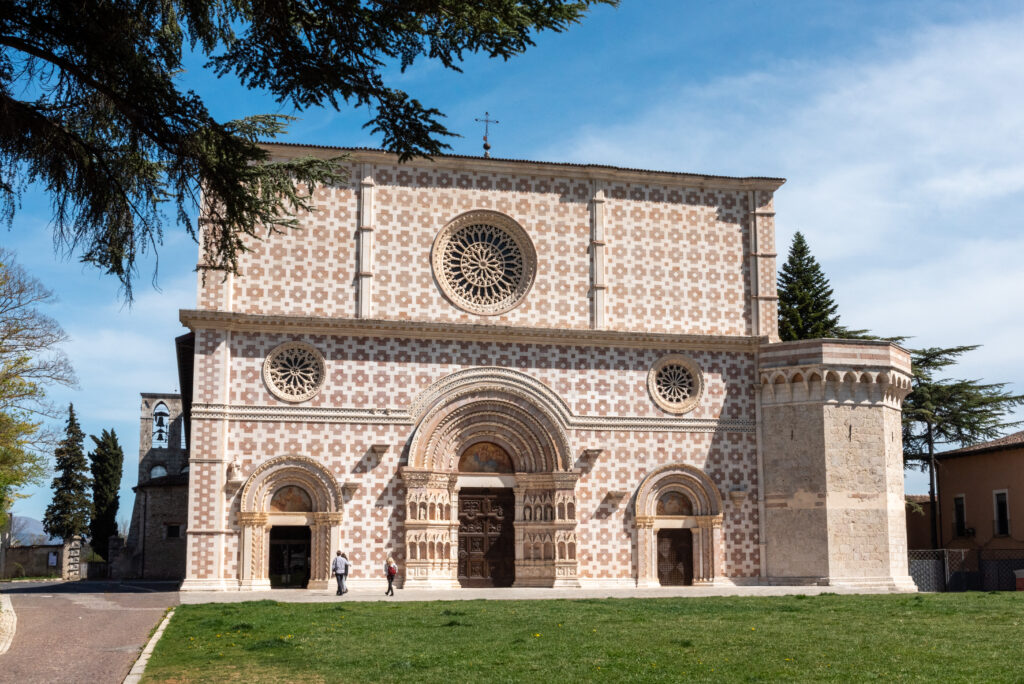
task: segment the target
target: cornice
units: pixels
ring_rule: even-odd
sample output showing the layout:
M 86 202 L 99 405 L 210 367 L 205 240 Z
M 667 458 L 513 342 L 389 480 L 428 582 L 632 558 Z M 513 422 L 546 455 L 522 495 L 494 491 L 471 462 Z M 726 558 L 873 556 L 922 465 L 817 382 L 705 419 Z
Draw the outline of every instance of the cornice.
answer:
M 217 329 L 238 332 L 264 332 L 302 334 L 319 334 L 444 340 L 605 347 L 622 347 L 667 350 L 754 352 L 767 341 L 767 337 L 698 335 L 606 330 L 526 327 L 484 324 L 448 323 L 417 321 L 284 315 L 249 314 L 212 310 L 181 309 L 179 313 L 181 323 L 192 330 Z
M 343 407 L 329 407 L 261 406 L 194 403 L 192 407 L 192 420 L 224 420 L 246 422 L 303 422 L 345 424 L 370 424 L 412 426 L 417 423 L 408 410 L 394 408 L 362 409 Z M 631 431 L 651 432 L 740 433 L 753 433 L 755 426 L 754 421 L 658 417 L 621 417 L 582 416 L 570 415 L 566 421 L 568 430 Z
M 775 191 L 785 183 L 785 179 L 768 177 L 736 177 L 618 167 L 606 165 L 548 162 L 455 155 L 437 155 L 429 159 L 417 158 L 401 165 L 410 168 L 429 167 L 456 170 L 499 173 L 515 173 L 526 175 L 559 176 L 580 179 L 635 183 L 653 183 L 691 188 L 704 188 Z M 275 158 L 285 159 L 311 156 L 326 159 L 343 156 L 351 163 L 376 164 L 391 166 L 399 164 L 398 156 L 380 149 L 335 147 L 304 144 L 260 143 Z

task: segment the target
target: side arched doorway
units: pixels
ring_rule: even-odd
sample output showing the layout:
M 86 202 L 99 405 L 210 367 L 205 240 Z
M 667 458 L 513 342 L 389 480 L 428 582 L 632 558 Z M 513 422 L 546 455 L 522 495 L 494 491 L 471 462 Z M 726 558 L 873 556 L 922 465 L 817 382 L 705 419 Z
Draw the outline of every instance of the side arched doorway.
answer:
M 312 590 L 328 588 L 330 561 L 338 547 L 342 517 L 342 496 L 331 473 L 313 459 L 296 456 L 282 456 L 263 462 L 248 478 L 242 488 L 239 522 L 242 529 L 240 588 L 262 590 L 277 586 L 305 586 Z
M 637 585 L 646 587 L 711 583 L 721 576 L 722 554 L 722 503 L 716 487 L 700 469 L 684 464 L 670 464 L 656 469 L 647 475 L 638 489 L 635 506 L 636 518 Z
M 579 475 L 569 468 L 569 449 L 563 426 L 547 405 L 536 380 L 509 369 L 478 369 L 454 375 L 449 391 L 438 391 L 423 409 L 409 448 L 409 465 L 400 471 L 406 485 L 406 585 L 432 587 L 483 586 L 577 586 L 575 486 Z

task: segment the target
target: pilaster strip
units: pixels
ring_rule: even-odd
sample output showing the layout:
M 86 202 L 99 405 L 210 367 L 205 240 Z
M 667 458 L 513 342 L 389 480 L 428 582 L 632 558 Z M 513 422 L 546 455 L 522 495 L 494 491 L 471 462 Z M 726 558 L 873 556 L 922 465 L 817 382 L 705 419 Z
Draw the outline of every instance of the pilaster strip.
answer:
M 605 229 L 604 225 L 605 213 L 605 196 L 603 190 L 596 190 L 591 205 L 591 266 L 592 276 L 591 299 L 591 329 L 601 329 L 605 327 L 605 292 L 606 288 L 605 275 Z
M 761 335 L 760 308 L 760 286 L 758 232 L 758 217 L 756 199 L 756 191 L 748 190 L 749 228 L 749 278 L 751 297 L 751 333 L 757 336 Z
M 357 269 L 358 314 L 359 318 L 369 318 L 372 313 L 372 299 L 373 233 L 375 221 L 374 204 L 374 192 L 375 184 L 372 174 L 372 164 L 362 164 L 362 179 L 360 185 L 360 205 L 358 234 L 359 238 L 359 249 Z

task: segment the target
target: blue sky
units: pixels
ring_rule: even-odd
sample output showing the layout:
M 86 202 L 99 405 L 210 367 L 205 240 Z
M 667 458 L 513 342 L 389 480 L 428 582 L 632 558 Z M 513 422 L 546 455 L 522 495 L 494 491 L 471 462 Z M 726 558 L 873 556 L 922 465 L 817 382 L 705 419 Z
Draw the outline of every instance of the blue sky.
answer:
M 1024 203 L 1024 7 L 1015 2 L 888 2 L 623 0 L 621 8 L 599 8 L 569 33 L 540 36 L 535 49 L 509 62 L 472 58 L 460 75 L 426 63 L 394 76 L 393 84 L 447 113 L 449 128 L 465 137 L 452 140 L 453 153 L 479 154 L 482 130 L 474 120 L 486 111 L 502 122 L 490 132 L 494 156 L 734 175 L 782 176 L 789 179 L 777 194 L 777 247 L 783 259 L 795 230 L 802 230 L 831 281 L 845 325 L 889 335 L 911 335 L 911 346 L 985 345 L 965 358 L 956 375 L 1012 383 L 1011 389 L 1024 393 L 1024 302 L 1024 242 L 1019 209 Z M 125 307 L 115 280 L 54 253 L 45 195 L 28 194 L 11 230 L 0 232 L 0 243 L 16 251 L 20 262 L 55 291 L 60 301 L 46 310 L 70 333 L 68 352 L 80 377 L 80 389 L 53 391 L 56 402 L 73 401 L 88 435 L 115 427 L 126 453 L 120 516 L 128 517 L 136 475 L 140 391 L 178 391 L 172 338 L 183 332 L 176 311 L 194 306 L 196 245 L 170 225 L 160 252 L 157 289 L 149 285 L 155 261 L 143 263 L 134 305 Z M 182 84 L 205 96 L 214 115 L 226 119 L 264 112 L 292 113 L 267 97 L 201 71 L 201 60 L 191 60 Z M 300 113 L 287 140 L 347 146 L 379 145 L 362 127 L 366 111 L 317 110 Z M 40 519 L 50 497 L 49 486 L 24 491 L 14 513 Z M 924 493 L 925 478 L 911 474 L 907 492 Z

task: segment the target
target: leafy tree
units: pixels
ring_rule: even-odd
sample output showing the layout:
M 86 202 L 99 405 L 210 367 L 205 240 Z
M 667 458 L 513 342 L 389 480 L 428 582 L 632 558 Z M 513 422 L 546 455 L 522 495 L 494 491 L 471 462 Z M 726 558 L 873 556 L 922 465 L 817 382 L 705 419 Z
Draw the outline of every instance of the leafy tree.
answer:
M 43 521 L 43 527 L 48 535 L 68 540 L 75 535 L 81 535 L 88 529 L 92 510 L 88 489 L 92 483 L 87 474 L 87 463 L 83 448 L 84 434 L 79 425 L 72 405 L 70 403 L 64 439 L 60 442 L 54 453 L 56 463 L 55 468 L 57 473 L 52 482 L 54 493 L 53 500 L 46 510 Z
M 936 500 L 935 456 L 937 447 L 952 445 L 959 447 L 993 439 L 1022 422 L 1008 420 L 1014 407 L 1024 404 L 1024 395 L 1014 395 L 1006 390 L 1006 383 L 984 383 L 980 381 L 937 377 L 966 353 L 978 349 L 979 345 L 946 348 L 935 347 L 910 351 L 913 368 L 912 390 L 903 403 L 903 438 L 904 458 L 906 463 L 928 468 L 930 479 L 932 546 L 938 548 L 940 539 Z
M 47 401 L 47 387 L 53 384 L 74 385 L 75 378 L 69 362 L 59 346 L 67 339 L 65 333 L 55 321 L 40 312 L 39 307 L 53 300 L 52 293 L 15 263 L 12 251 L 0 248 L 0 513 L 8 510 L 18 488 L 27 484 L 40 482 L 45 473 L 45 450 L 53 445 L 52 435 L 42 427 L 43 420 L 58 415 Z
M 811 253 L 807 242 L 802 233 L 796 232 L 785 263 L 777 278 L 779 334 L 782 341 L 823 338 L 861 338 L 870 337 L 865 330 L 849 330 L 839 323 L 838 307 L 833 298 L 833 291 L 821 267 Z
M 442 123 L 443 114 L 388 84 L 388 78 L 425 58 L 457 72 L 467 53 L 508 60 L 533 45 L 533 34 L 546 30 L 561 32 L 580 20 L 592 4 L 615 4 L 617 0 L 388 0 L 309 3 L 292 0 L 270 3 L 235 0 L 141 2 L 137 0 L 8 0 L 0 5 L 0 209 L 10 223 L 26 183 L 39 181 L 51 195 L 56 243 L 65 250 L 82 250 L 82 259 L 118 277 L 130 298 L 137 256 L 161 243 L 161 209 L 167 201 L 175 208 L 178 223 L 203 242 L 207 261 L 200 268 L 234 272 L 247 238 L 295 225 L 294 214 L 312 208 L 311 187 L 338 182 L 343 177 L 335 160 L 273 161 L 257 141 L 281 135 L 290 117 L 271 113 L 230 121 L 216 121 L 197 94 L 180 88 L 185 48 L 206 59 L 205 67 L 218 77 L 232 76 L 247 87 L 267 90 L 282 105 L 301 111 L 311 107 L 351 105 L 371 111 L 366 125 L 403 159 L 442 152 L 451 133 Z M 200 233 L 189 217 L 202 189 L 208 224 Z
M 89 525 L 92 550 L 106 560 L 110 560 L 108 556 L 109 537 L 117 533 L 117 516 L 119 505 L 118 491 L 120 486 L 124 456 L 115 432 L 115 430 L 103 430 L 100 437 L 91 436 L 96 448 L 89 455 L 91 465 L 93 514 Z

